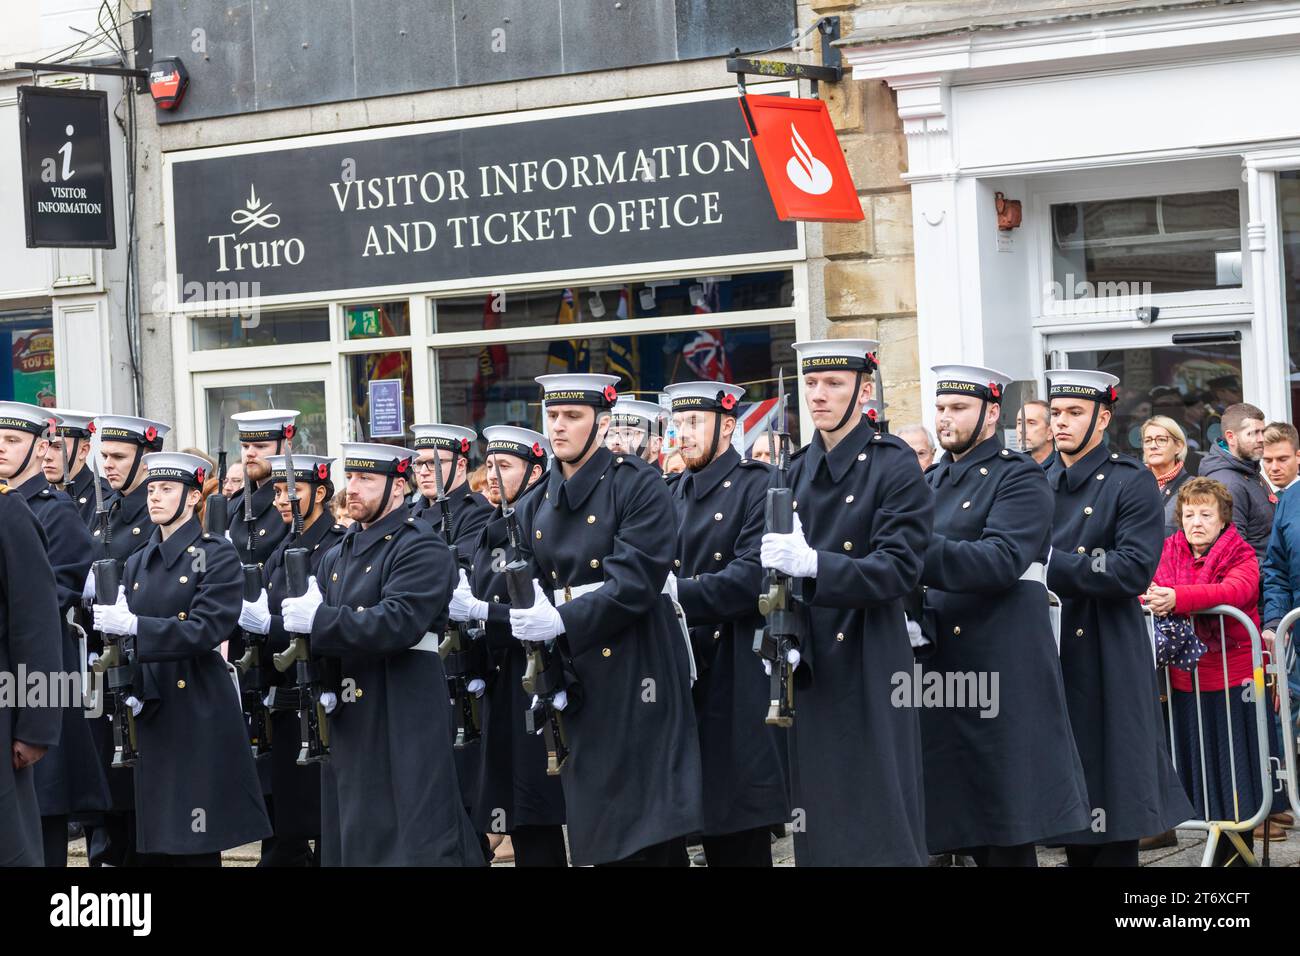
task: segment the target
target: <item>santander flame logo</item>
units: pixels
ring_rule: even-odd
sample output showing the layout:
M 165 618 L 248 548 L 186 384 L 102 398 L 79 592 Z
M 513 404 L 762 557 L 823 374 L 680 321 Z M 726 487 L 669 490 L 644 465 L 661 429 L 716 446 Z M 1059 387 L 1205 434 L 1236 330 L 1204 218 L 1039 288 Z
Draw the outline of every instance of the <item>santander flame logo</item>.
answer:
M 829 168 L 814 155 L 791 122 L 791 145 L 793 153 L 786 166 L 786 173 L 792 184 L 803 192 L 813 195 L 822 195 L 832 187 L 833 178 Z

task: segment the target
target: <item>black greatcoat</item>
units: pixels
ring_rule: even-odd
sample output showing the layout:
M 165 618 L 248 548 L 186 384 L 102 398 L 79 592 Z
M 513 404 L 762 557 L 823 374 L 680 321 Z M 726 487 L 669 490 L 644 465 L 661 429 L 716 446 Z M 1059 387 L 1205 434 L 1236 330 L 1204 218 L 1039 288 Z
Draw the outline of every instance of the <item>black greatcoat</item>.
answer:
M 693 689 L 703 774 L 704 836 L 718 836 L 789 821 L 790 813 L 787 777 L 787 731 L 764 724 L 769 702 L 769 681 L 753 648 L 754 633 L 764 625 L 756 607 L 763 575 L 759 556 L 771 467 L 760 461 L 743 458 L 731 447 L 698 472 L 685 474 L 671 485 L 678 519 L 677 554 L 673 567 L 679 578 L 678 595 L 691 630 L 699 677 Z
M 689 652 L 664 587 L 676 547 L 672 499 L 657 469 L 632 455 L 615 456 L 602 447 L 567 481 L 556 463 L 548 473 L 541 495 L 529 495 L 523 513 L 540 583 L 554 601 L 553 589 L 592 584 L 601 586 L 558 607 L 566 630 L 556 642 L 582 687 L 582 702 L 561 714 L 570 754 L 561 772 L 572 862 L 578 866 L 619 861 L 651 846 L 700 831 L 703 823 L 699 745 L 689 687 Z
M 20 496 L 0 487 L 0 674 L 13 675 L 10 687 L 0 686 L 0 797 L 0 867 L 44 865 L 40 815 L 35 788 L 34 767 L 13 770 L 12 745 L 15 740 L 38 746 L 55 747 L 60 740 L 61 714 L 49 707 L 19 707 L 26 689 L 15 680 L 20 666 L 28 673 L 54 674 L 61 668 L 61 629 L 55 579 L 46 556 L 46 542 L 41 527 Z
M 62 660 L 60 680 L 70 689 L 71 675 L 81 675 L 81 652 L 77 633 L 66 621 L 68 611 L 80 608 L 81 591 L 92 559 L 92 538 L 68 495 L 49 486 L 42 474 L 38 474 L 13 491 L 25 499 L 45 532 L 48 558 L 55 575 L 63 637 L 61 650 Z M 80 701 L 62 709 L 63 725 L 60 740 L 34 768 L 42 816 L 77 815 L 101 812 L 109 808 L 111 801 L 107 776 L 92 731 L 92 722 Z
M 258 564 L 264 564 L 288 533 L 288 526 L 274 506 L 275 483 L 265 479 L 251 494 L 252 512 L 255 518 L 253 526 L 254 551 Z M 251 563 L 248 548 L 248 528 L 245 522 L 244 500 L 241 492 L 229 501 L 229 538 L 236 548 L 241 563 Z
M 547 755 L 543 737 L 525 732 L 525 712 L 531 700 L 520 685 L 528 661 L 524 645 L 512 636 L 509 620 L 509 597 L 505 576 L 499 572 L 510 551 L 505 518 L 497 511 L 480 532 L 469 578 L 474 595 L 489 604 L 485 635 L 494 670 L 482 699 L 481 716 L 483 735 L 482 759 L 475 783 L 472 815 L 477 832 L 497 832 L 502 813 L 507 832 L 521 826 L 562 825 L 565 820 L 564 798 L 560 778 L 546 775 Z M 539 480 L 514 503 L 520 511 L 529 496 L 544 494 L 545 480 Z
M 1163 546 L 1163 508 L 1153 475 L 1135 460 L 1110 451 L 1103 443 L 1067 469 L 1059 459 L 1047 475 L 1056 492 L 1052 555 L 1048 567 L 1048 587 L 1062 598 L 1061 664 L 1073 732 L 1085 772 L 1092 817 L 1089 827 L 1062 835 L 1063 842 L 1095 844 L 1132 840 L 1163 832 L 1194 815 L 1170 760 L 1164 736 L 1152 648 L 1138 598 L 1151 583 Z
M 69 484 L 66 490 L 76 506 L 82 520 L 88 527 L 93 527 L 96 510 L 96 497 L 93 486 L 94 474 L 89 465 L 83 465 Z M 99 478 L 105 502 L 111 498 L 113 490 L 105 479 Z
M 313 838 L 320 834 L 320 806 L 321 786 L 319 762 L 301 766 L 297 764 L 301 743 L 300 721 L 296 711 L 276 710 L 270 715 L 272 744 L 270 766 L 275 832 L 278 838 Z M 261 657 L 261 665 L 269 687 L 292 686 L 292 676 L 280 673 L 274 666 L 273 655 L 288 648 L 290 636 L 284 629 L 280 609 L 281 603 L 287 595 L 283 552 L 289 548 L 305 548 L 309 553 L 310 574 L 315 575 L 323 558 L 341 540 L 346 529 L 324 513 L 296 539 L 285 537 L 266 563 L 264 568 L 271 625 Z
M 240 609 L 241 581 L 236 553 L 224 538 L 204 533 L 194 517 L 163 541 L 160 530 L 127 562 L 123 579 L 129 606 L 139 619 L 134 644 L 139 665 L 135 694 L 145 705 L 136 722 L 139 759 L 134 769 L 137 844 L 140 852 L 177 855 L 212 853 L 262 839 L 271 833 L 247 739 L 238 696 L 218 648 L 234 626 Z
M 343 692 L 330 724 L 330 768 L 322 774 L 322 820 L 323 860 L 347 866 L 483 865 L 483 853 L 461 802 L 453 755 L 445 672 L 436 648 L 442 628 L 455 579 L 453 554 L 432 530 L 400 507 L 365 529 L 354 524 L 322 561 L 317 581 L 326 599 L 316 613 L 310 638 L 313 655 L 341 658 Z
M 897 437 L 880 434 L 866 417 L 827 454 L 820 432 L 793 457 L 790 480 L 808 544 L 819 552 L 817 578 L 801 580 L 810 625 L 802 644 L 803 659 L 794 673 L 796 712 L 790 738 L 795 852 L 797 865 L 925 865 L 928 859 L 925 836 L 919 716 L 914 708 L 892 706 L 894 675 L 912 673 L 913 655 L 905 624 L 903 602 L 918 585 L 932 521 L 933 500 L 911 448 Z
M 925 475 L 935 495 L 934 533 L 926 552 L 922 581 L 936 646 L 924 659 L 924 672 L 962 691 L 965 701 L 946 699 L 921 709 L 928 844 L 932 853 L 982 846 L 1017 846 L 1089 825 L 1087 791 L 1068 716 L 1059 660 L 1050 622 L 1046 591 L 1040 580 L 1021 580 L 1030 563 L 1047 561 L 1051 536 L 1052 492 L 1041 467 L 1028 456 L 1004 449 L 999 436 L 981 441 L 956 463 L 947 454 Z M 981 701 L 974 681 L 981 679 L 990 693 Z M 954 681 L 962 674 L 974 678 L 960 685 Z

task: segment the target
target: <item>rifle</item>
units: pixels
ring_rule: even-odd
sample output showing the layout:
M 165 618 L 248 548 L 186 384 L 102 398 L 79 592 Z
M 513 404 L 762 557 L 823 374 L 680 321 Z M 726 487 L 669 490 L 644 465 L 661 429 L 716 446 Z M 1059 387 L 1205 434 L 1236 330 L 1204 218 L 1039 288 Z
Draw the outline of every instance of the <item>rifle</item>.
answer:
M 444 637 L 438 649 L 447 676 L 448 690 L 454 705 L 454 714 L 457 724 L 454 748 L 461 749 L 481 737 L 477 697 L 467 689 L 474 670 L 474 656 L 471 652 L 474 638 L 481 636 L 481 629 L 474 628 L 465 623 L 448 621 Z M 452 538 L 450 500 L 445 491 L 440 455 L 435 447 L 434 474 L 437 500 L 440 510 L 440 530 L 459 567 L 459 555 Z
M 293 634 L 286 649 L 273 655 L 273 666 L 282 674 L 293 668 L 293 690 L 290 701 L 282 703 L 277 695 L 278 687 L 271 690 L 271 710 L 295 709 L 299 715 L 300 747 L 297 764 L 306 765 L 324 760 L 329 753 L 329 737 L 327 716 L 321 703 L 322 681 L 318 664 L 312 660 L 308 634 Z M 310 568 L 310 553 L 306 548 L 285 548 L 284 559 L 287 595 L 291 597 L 301 596 L 307 591 Z M 291 451 L 287 440 L 284 449 L 287 491 L 292 515 L 290 541 L 295 540 L 302 534 L 302 520 Z
M 800 635 L 790 576 L 768 568 L 765 572 L 757 607 L 765 619 L 765 625 L 754 633 L 753 651 L 770 664 L 770 706 L 764 723 L 781 727 L 792 726 L 794 714 L 793 688 L 789 652 L 798 648 Z M 775 468 L 765 503 L 765 533 L 793 533 L 793 493 L 788 484 L 789 434 L 786 430 L 786 399 L 782 371 L 779 377 L 779 395 L 775 427 L 769 431 L 769 443 Z
M 225 535 L 229 527 L 228 501 L 222 492 L 227 472 L 227 453 L 224 445 L 225 423 L 226 419 L 223 415 L 219 424 L 217 486 L 215 492 L 207 497 L 204 507 L 204 530 L 212 534 Z
M 244 709 L 249 718 L 250 745 L 255 758 L 270 751 L 270 729 L 267 709 L 263 699 L 268 687 L 261 666 L 261 648 L 265 641 L 265 635 L 254 634 L 246 630 L 242 632 L 246 651 L 235 665 L 242 678 Z M 253 513 L 250 475 L 246 472 L 242 491 L 243 519 L 247 535 L 248 562 L 241 565 L 243 581 L 243 601 L 254 602 L 258 600 L 263 586 L 261 566 L 255 560 L 255 533 L 256 517 Z
M 526 694 L 532 695 L 533 700 L 525 714 L 525 729 L 530 734 L 542 733 L 547 753 L 547 775 L 558 775 L 569 753 L 558 710 L 555 706 L 555 694 L 566 688 L 560 657 L 548 645 L 533 643 L 528 646 L 526 668 L 521 683 Z M 510 559 L 503 570 L 511 606 L 526 609 L 534 605 L 534 589 L 528 562 L 524 559 L 517 517 L 500 472 L 499 462 L 494 459 L 503 513 L 507 529 Z
M 134 714 L 125 699 L 133 695 L 132 676 L 134 662 L 131 648 L 123 644 L 119 636 L 100 632 L 104 650 L 93 666 L 94 673 L 103 675 L 107 689 L 113 731 L 114 751 L 111 766 L 115 768 L 131 768 L 139 759 Z M 120 567 L 109 551 L 110 518 L 98 472 L 92 460 L 92 481 L 95 493 L 96 519 L 105 556 L 93 562 L 92 569 L 95 579 L 96 603 L 103 605 L 116 604 L 120 582 Z

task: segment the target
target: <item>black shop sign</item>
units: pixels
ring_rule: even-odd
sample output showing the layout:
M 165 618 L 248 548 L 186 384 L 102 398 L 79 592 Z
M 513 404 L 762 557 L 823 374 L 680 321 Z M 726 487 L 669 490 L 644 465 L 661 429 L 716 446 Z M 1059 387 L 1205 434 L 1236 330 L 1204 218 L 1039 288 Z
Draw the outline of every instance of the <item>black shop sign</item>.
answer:
M 104 91 L 65 90 L 27 86 L 18 88 L 21 162 L 23 174 L 26 247 L 88 247 L 115 248 L 115 237 L 107 95 Z
M 171 192 L 169 224 L 177 299 L 184 304 L 231 300 L 319 297 L 361 290 L 421 289 L 501 278 L 570 279 L 636 266 L 663 268 L 693 260 L 723 260 L 734 265 L 796 256 L 800 245 L 795 225 L 778 221 L 734 95 L 717 98 L 500 122 L 433 124 L 410 131 L 378 130 L 172 155 L 168 160 Z

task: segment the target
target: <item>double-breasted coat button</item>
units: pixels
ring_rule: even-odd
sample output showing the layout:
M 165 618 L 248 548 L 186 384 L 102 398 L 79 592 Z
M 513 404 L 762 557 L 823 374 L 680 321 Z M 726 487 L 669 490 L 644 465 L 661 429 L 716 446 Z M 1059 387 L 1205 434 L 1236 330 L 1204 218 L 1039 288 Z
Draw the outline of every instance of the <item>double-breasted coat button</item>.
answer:
M 558 575 L 556 571 L 551 571 L 551 575 L 553 579 L 554 580 L 558 578 Z
M 590 559 L 590 567 L 594 569 L 599 567 L 599 559 Z
M 859 461 L 865 461 L 866 457 L 865 453 L 860 453 L 857 457 L 858 462 Z
M 186 685 L 186 681 L 183 679 L 177 679 L 176 685 L 178 689 L 185 689 Z
M 366 566 L 363 573 L 368 573 L 372 570 L 372 566 Z
M 365 610 L 364 606 L 357 606 L 356 611 L 358 612 L 362 612 Z
M 1099 481 L 1104 479 L 1105 475 L 1101 473 L 1100 473 L 1096 475 L 1096 480 L 1100 480 Z
M 1112 453 L 1111 456 L 1112 460 L 1117 460 L 1119 457 L 1118 453 Z
M 93 531 L 93 536 L 99 536 L 101 533 L 100 529 L 97 529 Z
M 852 550 L 853 544 L 851 541 L 845 541 L 843 544 L 844 551 L 848 552 Z
M 713 556 L 715 561 L 719 561 L 723 558 L 721 552 L 715 552 Z
M 836 635 L 836 640 L 841 643 L 844 639 L 844 635 L 843 632 L 838 632 Z
M 594 524 L 596 521 L 596 516 L 593 514 L 589 514 L 586 519 L 588 524 Z
M 181 611 L 183 612 L 179 612 L 177 616 L 179 620 L 183 621 L 187 619 L 187 612 Z
M 961 632 L 960 626 L 953 626 L 953 636 L 959 636 Z
M 87 502 L 87 498 L 83 496 L 83 497 L 79 498 L 79 502 L 80 504 L 84 504 Z
M 601 652 L 602 656 L 606 658 L 610 657 L 612 653 L 611 648 L 607 647 L 603 647 Z
M 1080 628 L 1076 630 L 1076 636 L 1081 637 L 1084 635 L 1084 629 Z
M 971 500 L 966 500 L 968 501 L 963 502 L 962 507 L 964 509 L 968 509 L 971 505 Z
M 622 456 L 620 456 L 616 458 L 616 463 L 620 464 L 623 463 L 624 459 Z
M 183 575 L 179 577 L 179 583 L 184 584 L 188 583 L 188 576 Z
M 851 494 L 846 496 L 845 503 L 852 503 L 855 499 L 854 495 Z
M 392 535 L 391 533 L 384 536 L 384 540 L 391 540 L 393 536 Z
M 363 695 L 363 692 L 361 688 L 357 688 L 355 691 L 354 696 L 356 699 L 360 699 Z
M 337 581 L 338 579 L 338 574 L 339 573 L 335 572 L 331 574 L 331 580 L 333 581 Z
M 266 534 L 266 529 L 259 529 L 258 533 L 260 537 Z
M 681 563 L 680 559 L 674 559 L 674 566 L 680 568 L 681 564 Z
M 715 630 L 713 633 L 713 639 L 715 640 L 719 640 L 720 638 L 720 631 Z
M 1081 554 L 1085 553 L 1086 550 L 1084 546 L 1079 546 L 1077 550 L 1077 552 Z
M 1084 509 L 1084 515 L 1091 515 L 1093 512 L 1093 508 L 1090 506 L 1086 506 Z
M 196 550 L 193 546 L 189 546 L 186 550 L 188 554 L 193 554 Z
M 1001 450 L 1001 455 L 1005 457 L 1005 456 L 1009 456 L 1010 452 L 1006 449 Z
M 535 538 L 539 540 L 542 538 L 542 533 L 540 529 L 535 530 Z
M 493 602 L 495 603 L 499 603 L 500 599 L 499 595 L 493 595 Z
M 731 486 L 732 482 L 730 480 L 726 480 L 722 483 L 724 488 L 728 488 Z
M 714 518 L 715 521 L 720 521 L 724 518 L 723 513 L 719 512 L 720 513 L 715 513 Z
M 133 535 L 138 535 L 141 533 L 141 529 L 139 527 L 135 527 L 131 530 Z
M 138 581 L 133 583 L 132 591 L 140 589 L 139 588 L 139 583 Z

